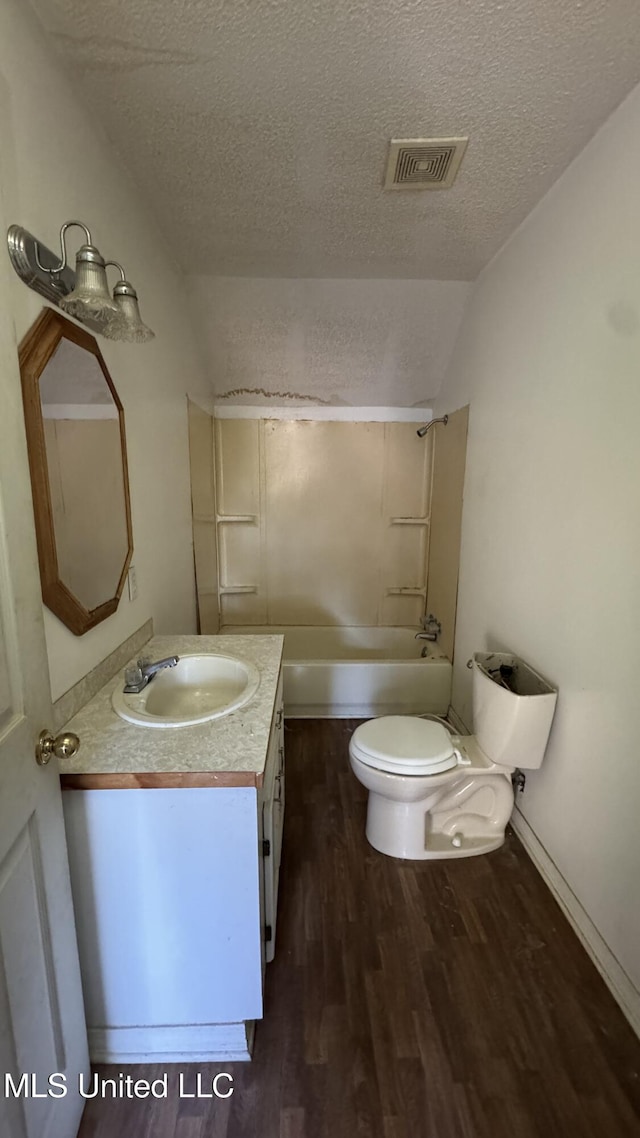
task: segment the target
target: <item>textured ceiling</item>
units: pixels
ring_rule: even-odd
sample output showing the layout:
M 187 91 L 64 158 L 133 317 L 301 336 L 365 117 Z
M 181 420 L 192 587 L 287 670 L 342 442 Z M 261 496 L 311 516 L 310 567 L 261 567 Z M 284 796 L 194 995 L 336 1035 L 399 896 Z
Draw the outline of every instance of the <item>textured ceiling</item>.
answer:
M 258 276 L 472 279 L 640 77 L 640 4 L 633 0 L 208 0 L 32 0 L 39 16 L 144 193 L 186 270 L 197 273 Z M 470 144 L 453 190 L 429 193 L 384 193 L 381 187 L 389 138 L 470 135 Z

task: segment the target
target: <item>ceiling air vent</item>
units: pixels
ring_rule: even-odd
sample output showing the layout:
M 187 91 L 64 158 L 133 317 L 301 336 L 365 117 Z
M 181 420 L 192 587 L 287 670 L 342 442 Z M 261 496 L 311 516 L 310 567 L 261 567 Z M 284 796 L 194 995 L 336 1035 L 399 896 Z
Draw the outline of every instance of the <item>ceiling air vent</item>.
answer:
M 437 190 L 450 188 L 454 181 L 468 142 L 467 138 L 392 140 L 390 144 L 388 163 L 384 188 L 391 190 Z

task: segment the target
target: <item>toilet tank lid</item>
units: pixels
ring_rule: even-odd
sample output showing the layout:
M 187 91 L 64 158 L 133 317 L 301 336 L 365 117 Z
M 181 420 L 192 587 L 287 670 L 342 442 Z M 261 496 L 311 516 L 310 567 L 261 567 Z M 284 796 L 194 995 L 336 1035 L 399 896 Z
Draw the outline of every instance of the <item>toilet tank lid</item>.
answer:
M 354 733 L 353 738 L 359 748 L 376 758 L 386 758 L 399 761 L 416 760 L 438 762 L 455 757 L 456 752 L 448 732 L 442 724 L 412 716 L 387 716 L 371 720 L 359 726 Z

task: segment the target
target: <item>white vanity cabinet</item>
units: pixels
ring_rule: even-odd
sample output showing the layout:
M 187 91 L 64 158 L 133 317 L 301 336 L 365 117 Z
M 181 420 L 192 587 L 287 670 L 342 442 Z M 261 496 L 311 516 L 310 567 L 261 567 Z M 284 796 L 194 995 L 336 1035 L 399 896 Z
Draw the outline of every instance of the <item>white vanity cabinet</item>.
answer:
M 219 785 L 123 789 L 69 789 L 63 795 L 91 1056 L 95 1062 L 191 1062 L 250 1058 L 254 1021 L 262 1017 L 265 964 L 274 956 L 284 797 L 284 730 L 280 676 L 263 772 L 258 772 L 253 785 L 224 785 L 224 771 Z

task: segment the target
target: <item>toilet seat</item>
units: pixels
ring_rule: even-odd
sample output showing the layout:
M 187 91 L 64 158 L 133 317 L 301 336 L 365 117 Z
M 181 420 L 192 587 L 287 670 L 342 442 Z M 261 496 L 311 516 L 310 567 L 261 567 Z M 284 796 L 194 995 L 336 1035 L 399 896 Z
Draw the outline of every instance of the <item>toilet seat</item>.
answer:
M 469 765 L 469 760 L 463 757 L 453 745 L 450 735 L 442 724 L 412 716 L 384 716 L 367 722 L 358 727 L 352 735 L 350 749 L 353 756 L 368 766 L 394 774 L 419 776 L 442 773 L 460 765 Z

